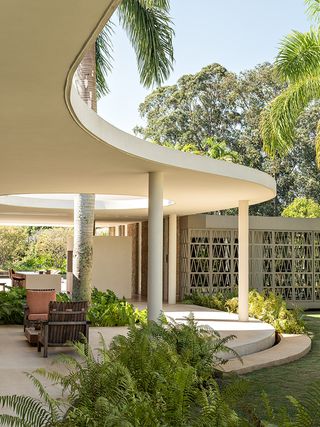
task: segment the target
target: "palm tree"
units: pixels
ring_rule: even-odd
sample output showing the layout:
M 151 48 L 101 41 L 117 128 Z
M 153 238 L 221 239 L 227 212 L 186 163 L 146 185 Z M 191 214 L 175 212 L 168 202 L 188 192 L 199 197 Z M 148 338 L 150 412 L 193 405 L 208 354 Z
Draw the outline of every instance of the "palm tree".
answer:
M 305 0 L 310 18 L 315 22 L 315 26 L 305 33 L 294 31 L 283 40 L 275 63 L 277 72 L 281 80 L 287 84 L 287 88 L 267 106 L 262 113 L 260 126 L 265 151 L 273 157 L 277 154 L 284 155 L 289 151 L 293 144 L 295 139 L 295 126 L 299 117 L 309 104 L 320 99 L 320 4 L 318 0 Z M 316 147 L 316 158 L 318 166 L 320 167 L 320 120 L 317 129 L 315 141 Z
M 119 21 L 125 30 L 136 53 L 138 68 L 141 82 L 145 87 L 149 87 L 153 84 L 160 84 L 168 78 L 173 65 L 173 31 L 169 14 L 169 0 L 123 0 L 118 9 Z M 80 194 L 75 197 L 74 212 L 75 223 L 74 228 L 73 271 L 73 299 L 79 300 L 83 299 L 90 300 L 92 261 L 92 238 L 94 223 L 94 204 L 95 196 L 91 194 Z M 77 70 L 77 85 L 80 96 L 93 110 L 97 111 L 97 99 L 108 93 L 107 77 L 111 69 L 112 58 L 111 54 L 112 48 L 111 37 L 113 24 L 108 23 L 92 47 L 84 57 Z

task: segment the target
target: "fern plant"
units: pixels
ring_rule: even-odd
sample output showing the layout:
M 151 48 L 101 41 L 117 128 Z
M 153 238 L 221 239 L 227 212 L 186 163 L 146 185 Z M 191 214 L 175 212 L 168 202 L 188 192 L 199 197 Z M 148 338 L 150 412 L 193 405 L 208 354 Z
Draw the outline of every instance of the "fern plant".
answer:
M 214 377 L 214 368 L 216 361 L 211 361 L 215 351 L 225 349 L 225 343 L 216 336 L 209 340 L 209 332 L 197 329 L 194 320 L 190 319 L 186 325 L 159 325 L 152 323 L 142 326 L 130 325 L 128 337 L 117 336 L 108 349 L 103 339 L 97 354 L 85 343 L 75 343 L 76 357 L 61 354 L 58 361 L 64 364 L 67 374 L 39 369 L 30 377 L 40 394 L 40 400 L 22 396 L 2 397 L 0 403 L 16 411 L 16 416 L 2 415 L 0 421 L 5 426 L 74 426 L 78 427 L 131 426 L 187 426 L 202 427 L 206 426 L 237 427 L 241 419 L 233 408 L 234 395 L 238 387 L 233 385 L 233 393 L 229 385 L 221 390 Z M 36 376 L 42 376 L 60 386 L 64 399 L 52 399 Z M 209 368 L 203 365 L 209 362 Z

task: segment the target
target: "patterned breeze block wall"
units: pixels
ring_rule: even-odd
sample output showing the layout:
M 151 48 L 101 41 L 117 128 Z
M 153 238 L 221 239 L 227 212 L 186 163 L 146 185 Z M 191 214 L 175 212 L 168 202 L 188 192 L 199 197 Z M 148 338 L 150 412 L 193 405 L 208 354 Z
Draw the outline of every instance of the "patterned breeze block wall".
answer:
M 271 290 L 281 295 L 288 301 L 294 303 L 303 302 L 307 303 L 320 302 L 320 233 L 313 231 L 285 231 L 251 230 L 249 238 L 250 246 L 250 287 L 260 290 Z M 236 291 L 238 284 L 238 233 L 236 229 L 186 229 L 181 232 L 181 279 L 185 294 L 197 291 L 207 293 Z

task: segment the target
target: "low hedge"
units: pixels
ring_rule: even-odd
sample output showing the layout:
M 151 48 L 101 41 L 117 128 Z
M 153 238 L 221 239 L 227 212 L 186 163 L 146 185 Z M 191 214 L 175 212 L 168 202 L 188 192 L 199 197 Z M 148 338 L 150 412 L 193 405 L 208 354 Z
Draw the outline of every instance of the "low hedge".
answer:
M 303 318 L 303 310 L 298 309 L 296 308 L 291 310 L 287 309 L 286 304 L 282 297 L 272 292 L 264 293 L 260 293 L 255 290 L 249 291 L 249 316 L 253 317 L 270 324 L 280 333 L 298 334 L 307 332 Z M 214 309 L 236 313 L 238 310 L 238 297 L 234 295 L 218 293 L 213 295 L 205 295 L 198 293 L 193 293 L 184 299 L 184 303 L 190 304 L 194 304 Z

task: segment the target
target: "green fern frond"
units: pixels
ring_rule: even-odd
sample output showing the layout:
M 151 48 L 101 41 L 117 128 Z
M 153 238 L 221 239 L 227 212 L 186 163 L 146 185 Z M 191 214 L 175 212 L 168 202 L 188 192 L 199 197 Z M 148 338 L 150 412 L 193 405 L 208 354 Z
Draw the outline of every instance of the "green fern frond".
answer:
M 19 419 L 23 421 L 26 424 L 19 424 L 22 425 L 36 427 L 43 427 L 48 426 L 54 421 L 51 413 L 47 410 L 42 402 L 37 399 L 27 396 L 10 395 L 12 396 L 0 396 L 0 404 L 2 407 L 6 407 L 14 411 Z M 1 415 L 0 420 L 2 420 L 3 415 Z
M 28 423 L 19 417 L 5 414 L 0 414 L 0 425 L 4 427 L 6 426 L 11 427 L 34 427 L 34 426 Z

